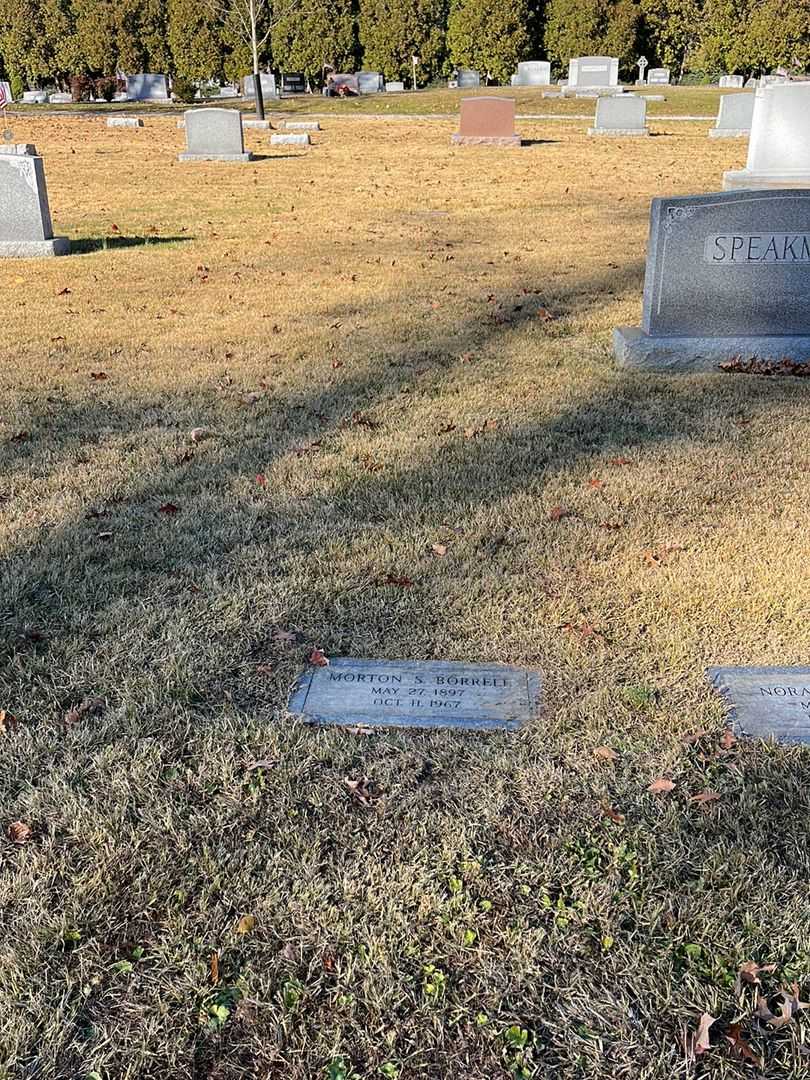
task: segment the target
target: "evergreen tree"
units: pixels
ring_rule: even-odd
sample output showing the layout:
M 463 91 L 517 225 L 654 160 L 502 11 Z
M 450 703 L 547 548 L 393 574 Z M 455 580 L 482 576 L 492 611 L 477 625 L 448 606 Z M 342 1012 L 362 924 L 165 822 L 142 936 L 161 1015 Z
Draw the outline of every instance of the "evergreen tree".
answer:
M 618 57 L 623 74 L 629 78 L 633 76 L 639 52 L 641 21 L 641 10 L 636 0 L 549 0 L 545 38 L 547 56 L 561 70 L 565 71 L 571 58 L 590 55 L 606 55 Z
M 672 69 L 674 76 L 680 76 L 689 64 L 690 58 L 698 47 L 700 40 L 703 0 L 642 0 L 642 10 L 647 41 L 645 52 Z
M 351 0 L 314 0 L 306 5 L 290 8 L 280 14 L 273 27 L 271 41 L 274 64 L 282 72 L 302 72 L 311 78 L 319 78 L 325 65 L 330 65 L 337 71 L 353 71 L 356 65 L 355 22 Z
M 529 18 L 528 0 L 452 0 L 448 22 L 447 47 L 453 66 L 471 68 L 500 82 L 507 82 L 519 61 L 526 59 L 530 42 L 528 30 Z
M 695 57 L 693 68 L 714 77 L 722 73 L 744 72 L 747 68 L 747 55 L 743 39 L 751 11 L 753 0 L 706 0 L 700 27 L 700 44 Z
M 173 73 L 190 80 L 213 80 L 223 69 L 223 37 L 209 11 L 200 5 L 198 0 L 168 0 L 168 44 L 171 51 Z
M 765 0 L 755 6 L 745 27 L 744 42 L 747 62 L 746 69 L 761 72 L 768 72 L 778 67 L 784 67 L 791 72 L 804 73 L 810 66 L 810 0 Z
M 359 21 L 359 36 L 363 51 L 363 65 L 365 69 L 383 72 L 388 79 L 410 80 L 413 74 L 411 56 L 416 55 L 421 58 L 416 77 L 422 82 L 429 82 L 441 75 L 444 65 L 446 48 L 447 0 L 362 0 Z

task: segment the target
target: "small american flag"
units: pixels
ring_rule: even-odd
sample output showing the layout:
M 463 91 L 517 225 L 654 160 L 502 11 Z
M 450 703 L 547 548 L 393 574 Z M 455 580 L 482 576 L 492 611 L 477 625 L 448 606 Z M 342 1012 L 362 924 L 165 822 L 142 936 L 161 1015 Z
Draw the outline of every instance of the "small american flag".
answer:
M 8 104 L 8 97 L 5 83 L 0 82 L 0 109 Z

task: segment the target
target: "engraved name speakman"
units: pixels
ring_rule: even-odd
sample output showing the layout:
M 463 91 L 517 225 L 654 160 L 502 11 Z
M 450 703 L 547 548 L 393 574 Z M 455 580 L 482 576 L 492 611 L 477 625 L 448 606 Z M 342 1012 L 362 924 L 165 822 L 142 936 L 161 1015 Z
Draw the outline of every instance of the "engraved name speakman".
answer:
M 766 233 L 768 234 L 721 234 L 707 236 L 704 247 L 704 260 L 714 265 L 799 264 L 810 265 L 810 234 Z

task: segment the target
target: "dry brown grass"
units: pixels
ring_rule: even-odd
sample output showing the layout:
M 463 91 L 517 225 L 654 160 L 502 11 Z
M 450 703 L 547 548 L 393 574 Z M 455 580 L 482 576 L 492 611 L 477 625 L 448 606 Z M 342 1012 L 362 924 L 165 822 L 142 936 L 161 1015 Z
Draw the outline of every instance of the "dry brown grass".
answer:
M 305 1077 L 642 1078 L 751 1075 L 722 1040 L 696 1067 L 684 1058 L 680 1034 L 702 1011 L 744 1021 L 771 1077 L 796 1077 L 805 1061 L 801 1020 L 773 1036 L 751 1026 L 752 994 L 735 995 L 734 974 L 748 958 L 780 965 L 770 984 L 808 978 L 806 761 L 801 751 L 754 745 L 720 749 L 721 707 L 703 684 L 706 663 L 805 661 L 810 644 L 805 599 L 808 388 L 797 381 L 721 376 L 662 378 L 616 372 L 608 348 L 613 325 L 638 321 L 650 197 L 717 189 L 722 170 L 742 163 L 745 144 L 709 143 L 705 124 L 663 126 L 651 140 L 592 141 L 583 122 L 522 124 L 535 143 L 517 152 L 450 149 L 451 122 L 328 121 L 308 152 L 270 152 L 251 166 L 178 165 L 182 136 L 166 118 L 137 131 L 108 131 L 99 120 L 23 120 L 14 131 L 44 152 L 54 221 L 85 253 L 50 262 L 3 264 L 0 339 L 0 705 L 17 718 L 0 736 L 1 822 L 31 825 L 28 843 L 0 845 L 0 1074 L 4 1079 Z M 497 660 L 540 666 L 546 674 L 546 713 L 516 737 L 386 732 L 372 739 L 292 725 L 282 714 L 286 690 L 312 645 L 342 655 Z M 351 806 L 341 781 L 364 773 L 387 793 L 372 814 Z M 677 782 L 672 796 L 649 796 L 646 785 L 663 774 Z M 702 811 L 687 798 L 709 788 L 723 797 Z M 414 579 L 409 590 L 377 585 L 388 572 Z M 88 697 L 103 699 L 102 708 L 64 717 Z M 612 765 L 592 754 L 602 744 L 619 753 Z M 193 427 L 213 434 L 191 445 Z

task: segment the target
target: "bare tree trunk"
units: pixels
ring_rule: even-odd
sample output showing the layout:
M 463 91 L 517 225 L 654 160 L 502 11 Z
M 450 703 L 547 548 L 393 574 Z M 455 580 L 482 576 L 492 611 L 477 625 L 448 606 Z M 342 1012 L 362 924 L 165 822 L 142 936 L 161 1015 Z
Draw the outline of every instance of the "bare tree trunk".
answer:
M 259 60 L 257 26 L 257 20 L 255 0 L 250 0 L 250 13 L 251 41 L 253 57 L 254 88 L 256 115 L 257 119 L 264 120 L 265 116 L 263 93 L 261 83 L 261 74 L 259 68 Z

